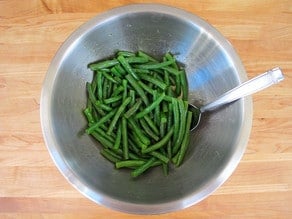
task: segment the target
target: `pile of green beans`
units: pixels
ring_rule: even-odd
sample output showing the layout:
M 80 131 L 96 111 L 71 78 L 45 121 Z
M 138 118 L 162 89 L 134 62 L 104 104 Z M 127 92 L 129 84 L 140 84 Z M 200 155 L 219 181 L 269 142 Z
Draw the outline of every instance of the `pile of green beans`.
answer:
M 87 82 L 86 87 L 88 96 L 87 107 L 83 110 L 88 122 L 88 126 L 85 132 L 97 140 L 102 146 L 101 155 L 113 163 L 117 169 L 123 168 L 127 168 L 131 169 L 131 177 L 137 177 L 149 169 L 156 166 L 161 166 L 164 174 L 168 174 L 171 163 L 177 167 L 181 165 L 186 154 L 190 139 L 190 127 L 192 118 L 192 114 L 188 109 L 188 86 L 186 74 L 184 70 L 178 66 L 176 59 L 169 52 L 164 55 L 162 60 L 158 60 L 141 51 L 135 53 L 127 51 L 119 51 L 115 54 L 114 58 L 91 63 L 87 66 L 93 71 L 93 79 L 91 83 Z

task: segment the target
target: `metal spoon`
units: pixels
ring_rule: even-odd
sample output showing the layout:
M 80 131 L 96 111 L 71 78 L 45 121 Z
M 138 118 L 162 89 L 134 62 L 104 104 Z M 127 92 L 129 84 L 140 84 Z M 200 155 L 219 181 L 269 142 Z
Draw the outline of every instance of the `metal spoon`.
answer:
M 191 131 L 195 129 L 198 125 L 201 119 L 201 114 L 204 112 L 213 110 L 221 106 L 232 102 L 246 96 L 253 94 L 281 81 L 284 79 L 283 73 L 279 67 L 276 67 L 258 76 L 253 78 L 228 91 L 220 96 L 215 100 L 199 108 L 199 107 L 189 104 L 189 110 L 193 112 L 193 120 L 191 126 Z

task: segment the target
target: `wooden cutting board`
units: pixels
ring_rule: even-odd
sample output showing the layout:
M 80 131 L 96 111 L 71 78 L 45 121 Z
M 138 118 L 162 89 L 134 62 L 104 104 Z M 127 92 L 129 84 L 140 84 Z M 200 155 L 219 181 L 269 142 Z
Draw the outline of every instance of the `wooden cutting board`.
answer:
M 44 144 L 40 126 L 40 94 L 43 80 L 50 61 L 61 44 L 76 28 L 97 14 L 117 6 L 145 1 L 112 0 L 104 1 L 51 0 L 33 1 L 1 0 L 0 5 L 0 218 L 43 218 L 88 218 L 188 218 L 207 217 L 216 218 L 235 217 L 292 218 L 292 22 L 292 1 L 283 0 L 197 1 L 190 0 L 182 1 L 164 0 L 151 2 L 162 3 L 178 7 L 193 13 L 208 21 L 230 40 L 241 58 L 250 78 L 270 68 L 277 66 L 282 66 L 286 79 L 280 84 L 254 95 L 254 112 L 252 133 L 244 156 L 238 167 L 229 180 L 213 194 L 195 206 L 177 212 L 154 216 L 138 216 L 117 212 L 96 204 L 84 197 L 65 180 L 54 165 Z

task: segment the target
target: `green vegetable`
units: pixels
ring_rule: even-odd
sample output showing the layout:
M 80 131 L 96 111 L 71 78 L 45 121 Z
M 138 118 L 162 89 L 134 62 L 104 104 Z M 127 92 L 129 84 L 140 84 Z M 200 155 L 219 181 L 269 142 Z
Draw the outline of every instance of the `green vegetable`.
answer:
M 86 82 L 86 89 L 88 96 L 86 107 L 83 109 L 88 125 L 85 131 L 100 143 L 102 147 L 100 154 L 115 165 L 116 169 L 125 168 L 131 169 L 131 176 L 135 178 L 147 171 L 157 166 L 161 166 L 164 175 L 168 175 L 172 164 L 176 167 L 180 166 L 185 158 L 190 140 L 190 126 L 192 115 L 188 110 L 188 89 L 187 78 L 184 70 L 179 67 L 174 57 L 170 53 L 166 53 L 160 61 L 142 51 L 136 53 L 128 51 L 118 51 L 114 58 L 89 64 L 88 67 L 94 72 L 92 83 Z

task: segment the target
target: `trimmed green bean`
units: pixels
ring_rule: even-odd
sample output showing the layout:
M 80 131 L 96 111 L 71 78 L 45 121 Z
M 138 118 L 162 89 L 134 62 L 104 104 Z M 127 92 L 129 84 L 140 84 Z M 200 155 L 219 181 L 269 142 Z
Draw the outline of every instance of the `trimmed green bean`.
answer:
M 84 114 L 86 117 L 89 124 L 93 124 L 95 121 L 93 117 L 90 109 L 88 108 L 87 107 L 84 111 L 83 110 Z
M 137 119 L 141 118 L 150 112 L 157 106 L 158 106 L 165 96 L 165 93 L 162 93 L 157 99 L 142 111 L 136 114 L 135 118 Z
M 151 158 L 145 163 L 136 169 L 131 172 L 131 176 L 135 178 L 139 176 L 144 172 L 150 168 L 154 163 L 157 160 L 155 159 L 157 158 L 153 157 Z
M 134 133 L 136 133 L 139 138 L 142 142 L 143 144 L 148 145 L 150 144 L 150 142 L 149 138 L 146 137 L 143 133 L 143 132 L 136 123 L 134 119 L 131 116 L 128 120 L 129 123 L 132 127 Z
M 149 61 L 154 62 L 158 62 L 158 60 L 157 60 L 151 56 L 147 54 L 142 51 L 138 51 L 138 56 L 143 57 L 149 58 L 148 59 Z
M 130 98 L 131 96 L 131 101 L 129 105 L 132 107 L 135 103 L 136 98 L 135 97 L 135 91 L 134 90 L 130 90 L 129 93 Z
M 149 101 L 143 90 L 137 82 L 135 78 L 130 74 L 127 74 L 125 77 L 132 86 L 136 91 L 139 95 L 144 103 L 147 105 L 149 104 Z
M 94 71 L 107 68 L 111 67 L 119 63 L 116 59 L 111 59 L 113 60 L 100 61 L 102 62 L 94 63 L 90 64 L 89 67 L 92 71 Z
M 89 100 L 93 103 L 97 102 L 96 101 L 96 98 L 92 90 L 91 83 L 87 82 L 86 85 L 87 90 L 89 98 Z
M 117 110 L 114 110 L 112 111 L 105 116 L 101 118 L 98 122 L 94 123 L 93 125 L 86 129 L 86 133 L 89 134 L 90 134 L 97 128 L 102 124 L 108 121 L 109 121 L 110 118 L 114 116 Z
M 111 75 L 104 71 L 102 71 L 102 73 L 104 76 L 106 78 L 110 81 L 114 83 L 118 84 L 118 81 L 115 80 L 114 77 L 111 76 Z
M 99 134 L 95 131 L 94 130 L 91 134 L 103 147 L 107 148 L 111 148 L 113 147 L 113 143 Z
M 101 72 L 97 72 L 97 93 L 98 91 L 97 96 L 99 100 L 102 100 L 103 98 L 103 88 L 102 90 L 103 86 L 103 76 Z
M 190 138 L 190 128 L 192 120 L 192 112 L 190 111 L 188 111 L 187 115 L 187 119 L 185 129 L 185 134 L 182 143 L 179 153 L 176 163 L 176 166 L 180 166 L 185 156 L 185 154 L 187 150 L 189 144 Z
M 181 74 L 180 75 L 181 79 L 180 77 L 182 92 L 182 99 L 185 101 L 189 100 L 188 99 L 188 86 L 186 73 L 183 71 L 185 73 Z
M 123 116 L 122 118 L 121 124 L 122 134 L 122 139 L 123 151 L 123 155 L 124 159 L 128 159 L 129 154 L 128 151 L 129 153 L 128 148 L 128 136 L 127 131 L 128 133 L 127 128 L 127 121 Z
M 126 58 L 126 60 L 129 64 L 136 63 L 145 63 L 149 61 L 147 57 L 139 57 L 134 56 Z
M 115 163 L 115 167 L 119 169 L 119 168 L 123 168 L 127 167 L 125 168 L 134 167 L 138 167 L 145 164 L 146 162 L 143 160 L 128 160 L 124 161 L 119 161 Z
M 96 101 L 95 105 L 98 107 L 99 107 L 104 110 L 108 111 L 112 111 L 113 110 L 112 107 L 109 106 L 104 104 L 100 101 L 98 101 L 100 100 Z
M 173 134 L 174 130 L 173 126 L 168 133 L 158 142 L 155 144 L 148 146 L 146 149 L 142 150 L 142 153 L 149 153 L 158 149 L 162 147 L 166 144 Z
M 113 163 L 119 162 L 121 160 L 115 157 L 107 151 L 103 149 L 100 151 L 100 152 L 103 157 L 105 157 L 105 158 Z
M 117 58 L 120 63 L 125 69 L 127 73 L 132 75 L 137 81 L 139 78 L 135 72 L 134 72 L 132 68 L 127 61 L 123 56 L 118 56 L 118 58 Z
M 118 96 L 114 96 L 110 98 L 106 99 L 104 99 L 104 103 L 107 104 L 113 103 L 118 101 L 122 99 L 123 97 L 123 95 L 116 95 Z
M 163 68 L 161 69 L 165 70 L 170 73 L 174 75 L 180 75 L 182 72 L 172 67 L 168 66 L 161 67 Z M 171 78 L 170 79 L 171 81 Z
M 128 57 L 135 56 L 135 53 L 127 51 L 118 51 L 117 54 L 118 56 L 122 55 L 120 56 Z
M 172 100 L 173 112 L 173 119 L 174 127 L 173 142 L 176 142 L 178 136 L 179 130 L 179 110 L 177 100 L 173 98 Z
M 110 135 L 112 132 L 117 122 L 121 115 L 124 111 L 127 106 L 130 102 L 131 101 L 131 97 L 127 97 L 120 107 L 118 109 L 115 114 L 115 115 L 112 120 L 111 122 L 108 130 L 107 133 L 108 134 Z
M 134 114 L 136 113 L 136 112 L 139 108 L 142 103 L 142 100 L 140 99 L 138 99 L 136 103 L 124 114 L 124 117 L 128 119 L 130 117 Z
M 152 138 L 156 141 L 160 140 L 159 139 L 159 136 L 154 133 L 148 125 L 146 121 L 143 119 L 141 119 L 139 120 L 142 127 L 148 136 Z
M 151 155 L 157 158 L 163 162 L 167 164 L 169 162 L 169 158 L 164 155 L 163 154 L 156 151 L 153 151 L 149 153 L 151 154 Z
M 173 154 L 176 154 L 180 147 L 184 136 L 186 123 L 186 119 L 188 107 L 183 101 L 184 100 L 180 100 L 182 99 L 178 100 L 179 116 L 180 116 L 179 121 L 179 129 L 177 137 L 175 141 L 174 142 L 173 150 Z
M 120 123 L 117 130 L 117 133 L 115 141 L 113 148 L 114 150 L 118 150 L 120 148 L 122 135 L 122 127 L 121 123 Z
M 143 81 L 138 81 L 137 83 L 147 92 L 152 95 L 154 94 L 154 90 L 147 85 L 142 82 Z
M 157 136 L 159 134 L 159 130 L 158 129 L 154 123 L 148 115 L 146 115 L 143 117 L 150 127 L 154 132 Z
M 164 82 L 157 79 L 155 79 L 155 78 L 145 74 L 141 74 L 140 77 L 140 78 L 149 82 L 157 86 L 163 90 L 164 90 L 168 87 L 167 86 Z
M 158 63 L 142 64 L 138 66 L 137 67 L 137 68 L 144 69 L 157 69 L 165 67 L 171 65 L 174 61 L 175 60 L 171 60 L 167 61 Z

